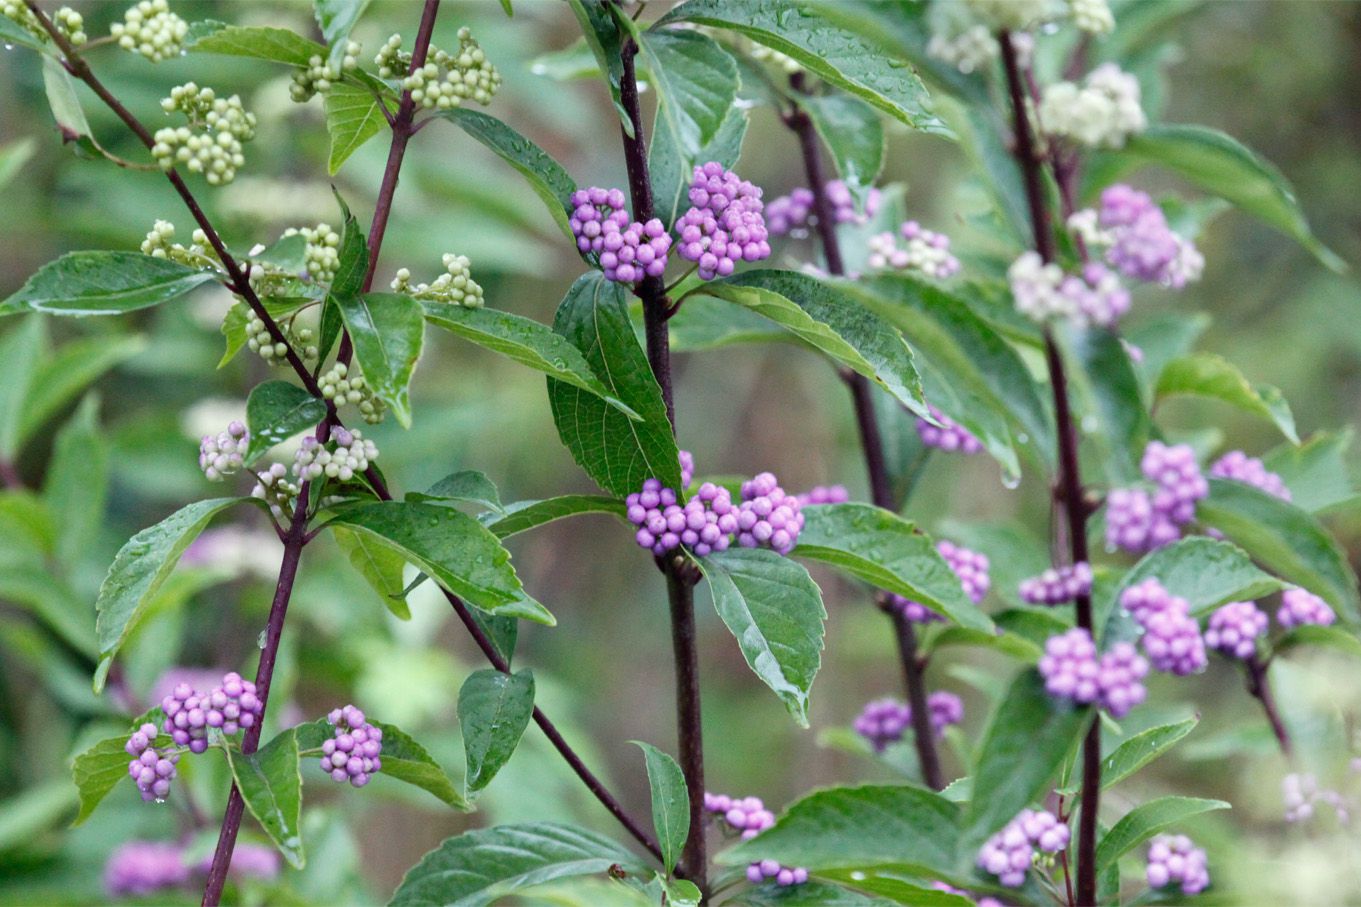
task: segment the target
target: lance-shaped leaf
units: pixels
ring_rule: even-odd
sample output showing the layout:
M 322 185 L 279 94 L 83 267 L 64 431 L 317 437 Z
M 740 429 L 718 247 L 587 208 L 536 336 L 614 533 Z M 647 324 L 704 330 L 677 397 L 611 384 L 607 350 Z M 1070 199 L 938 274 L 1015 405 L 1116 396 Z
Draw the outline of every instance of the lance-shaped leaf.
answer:
M 510 562 L 510 555 L 495 536 L 475 519 L 453 508 L 430 503 L 386 501 L 355 505 L 341 509 L 328 525 L 348 527 L 391 546 L 450 591 L 490 614 L 521 618 L 551 625 L 556 621 L 545 608 L 526 594 Z
M 669 873 L 673 870 L 688 837 L 690 826 L 690 809 L 685 776 L 677 762 L 668 754 L 643 741 L 631 741 L 643 750 L 650 788 L 653 822 L 663 857 L 664 868 Z
M 635 421 L 591 393 L 561 381 L 549 379 L 549 397 L 559 435 L 578 464 L 606 491 L 621 497 L 637 490 L 646 479 L 656 477 L 667 487 L 680 488 L 679 455 L 660 390 L 629 318 L 624 288 L 595 271 L 579 278 L 559 306 L 553 328 L 581 351 L 589 365 L 612 396 L 620 400 L 642 418 Z
M 1098 843 L 1096 854 L 1097 870 L 1101 872 L 1116 862 L 1121 856 L 1162 830 L 1195 815 L 1211 811 L 1233 808 L 1229 803 L 1219 800 L 1170 796 L 1156 799 L 1140 805 L 1121 818 Z
M 658 30 L 639 33 L 636 38 L 659 98 L 659 129 L 663 126 L 674 136 L 682 152 L 693 159 L 704 145 L 714 137 L 733 103 L 737 92 L 738 76 L 736 64 L 730 55 L 712 39 L 696 31 L 672 30 Z
M 747 307 L 779 324 L 813 348 L 879 384 L 913 412 L 928 416 L 911 350 L 897 329 L 844 293 L 843 284 L 828 282 L 801 272 L 761 269 L 706 283 L 699 292 Z
M 526 670 L 511 674 L 485 668 L 470 674 L 459 692 L 458 711 L 467 761 L 466 785 L 469 792 L 482 790 L 512 756 L 532 717 L 534 706 L 534 681 L 532 673 Z
M 870 186 L 882 169 L 885 146 L 883 126 L 878 113 L 866 103 L 854 97 L 840 94 L 822 95 L 796 95 L 794 101 L 810 118 L 819 136 L 830 152 L 840 177 L 852 188 Z
M 603 876 L 615 864 L 630 874 L 650 872 L 631 852 L 605 837 L 578 827 L 545 822 L 478 829 L 446 840 L 408 872 L 389 903 L 390 907 L 485 907 L 519 890 L 559 879 L 584 876 Z
M 1201 352 L 1179 358 L 1167 364 L 1158 377 L 1155 392 L 1159 400 L 1173 396 L 1186 395 L 1217 400 L 1249 413 L 1272 421 L 1286 438 L 1296 444 L 1300 443 L 1291 409 L 1278 388 L 1266 385 L 1252 385 L 1235 365 L 1217 355 Z
M 326 416 L 326 406 L 324 401 L 313 396 L 305 390 L 286 381 L 272 380 L 256 386 L 250 393 L 247 403 L 247 422 L 251 434 L 245 460 L 248 466 L 278 444 L 301 432 L 314 427 Z
M 617 499 L 598 495 L 566 495 L 542 500 L 517 502 L 506 506 L 502 514 L 488 514 L 484 521 L 488 528 L 501 539 L 529 530 L 566 517 L 591 513 L 604 513 L 623 518 L 626 512 L 625 505 Z
M 408 501 L 449 501 L 473 504 L 496 514 L 504 512 L 496 485 L 484 473 L 474 470 L 462 470 L 444 477 L 424 492 L 410 492 L 405 496 Z
M 195 502 L 184 507 L 157 524 L 137 533 L 119 551 L 100 588 L 96 603 L 96 626 L 100 660 L 94 682 L 95 692 L 101 691 L 113 658 L 157 592 L 168 578 L 185 550 L 219 512 L 238 503 L 259 503 L 251 498 L 219 498 Z
M 58 559 L 69 570 L 86 558 L 93 548 L 103 522 L 108 485 L 109 457 L 108 442 L 98 423 L 99 397 L 92 392 L 82 402 L 72 417 L 57 434 L 43 489 L 43 496 L 58 530 Z M 77 614 L 69 615 L 88 628 L 88 612 L 83 605 Z
M 623 67 L 621 51 L 622 37 L 618 21 L 608 0 L 568 0 L 570 8 L 578 21 L 586 43 L 598 64 L 598 71 L 605 75 L 613 103 L 625 134 L 634 138 L 634 129 L 630 118 L 621 101 L 622 71 Z
M 170 260 L 135 252 L 113 251 L 71 252 L 41 268 L 15 293 L 0 303 L 0 316 L 28 311 L 37 311 L 61 315 L 110 315 L 146 308 L 174 299 L 217 278 L 214 272 L 194 269 Z
M 35 382 L 48 343 L 45 319 L 29 315 L 0 339 L 0 362 L 4 362 L 5 380 L 0 386 L 0 457 L 14 460 L 20 449 L 21 423 L 25 403 Z
M 330 175 L 336 174 L 345 161 L 366 142 L 381 132 L 387 124 L 382 103 L 371 88 L 345 82 L 336 82 L 324 96 L 324 106 L 327 130 L 330 140 L 327 169 Z
M 800 725 L 806 726 L 809 691 L 820 665 L 826 615 L 819 588 L 800 564 L 769 549 L 736 548 L 711 554 L 697 561 L 707 579 L 717 613 L 736 639 L 751 669 L 777 694 Z
M 930 537 L 917 531 L 913 524 L 884 509 L 864 504 L 849 503 L 805 507 L 805 525 L 799 535 L 795 555 L 829 563 L 880 588 L 916 600 L 948 616 L 962 626 L 977 630 L 991 631 L 992 623 L 967 596 L 957 576 L 937 551 Z
M 333 297 L 353 342 L 355 358 L 371 391 L 391 408 L 394 415 L 402 426 L 411 427 L 411 413 L 408 387 L 423 344 L 424 314 L 419 303 L 405 295 L 369 293 L 361 296 Z
M 194 23 L 185 45 L 188 51 L 247 57 L 298 66 L 306 66 L 313 55 L 327 57 L 327 48 L 296 33 L 285 29 L 263 26 L 236 26 L 210 20 Z
M 392 546 L 369 535 L 339 526 L 332 526 L 332 533 L 337 545 L 352 565 L 366 581 L 393 615 L 403 620 L 409 620 L 411 616 L 410 608 L 404 596 L 405 586 L 403 575 L 406 559 L 403 554 Z
M 417 787 L 430 793 L 446 804 L 458 809 L 467 810 L 472 808 L 437 761 L 417 742 L 407 734 L 395 726 L 380 722 L 372 721 L 383 733 L 381 760 L 382 768 L 379 775 Z
M 236 785 L 246 806 L 279 851 L 292 867 L 300 869 L 306 864 L 301 832 L 302 784 L 298 741 L 294 728 L 281 733 L 254 753 L 245 754 L 229 746 L 225 748 Z
M 593 394 L 631 418 L 641 418 L 605 386 L 592 370 L 582 353 L 567 339 L 539 322 L 503 311 L 487 308 L 471 308 L 443 303 L 425 302 L 424 307 L 425 317 L 432 324 L 556 379 Z
M 100 741 L 74 758 L 72 766 L 72 777 L 79 795 L 79 811 L 72 824 L 79 825 L 85 822 L 103 800 L 120 781 L 129 778 L 128 771 L 129 757 L 125 747 L 130 736 L 145 723 L 153 723 L 159 728 L 163 718 L 162 710 L 155 708 L 141 715 L 132 721 L 126 733 Z M 169 737 L 160 733 L 159 745 L 169 745 Z
M 1130 776 L 1168 750 L 1194 730 L 1200 719 L 1194 717 L 1181 722 L 1153 727 L 1134 735 L 1123 741 L 1103 760 L 1101 774 L 1102 789 L 1107 788 Z

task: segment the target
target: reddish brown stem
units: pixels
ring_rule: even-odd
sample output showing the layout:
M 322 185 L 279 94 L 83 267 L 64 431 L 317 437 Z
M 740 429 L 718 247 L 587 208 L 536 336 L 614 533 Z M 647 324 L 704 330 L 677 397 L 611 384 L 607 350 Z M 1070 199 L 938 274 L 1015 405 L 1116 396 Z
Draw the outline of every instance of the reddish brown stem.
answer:
M 1271 689 L 1267 672 L 1268 668 L 1255 654 L 1245 662 L 1249 692 L 1260 702 L 1268 721 L 1284 755 L 1288 758 L 1292 755 L 1292 742 L 1283 721 Z

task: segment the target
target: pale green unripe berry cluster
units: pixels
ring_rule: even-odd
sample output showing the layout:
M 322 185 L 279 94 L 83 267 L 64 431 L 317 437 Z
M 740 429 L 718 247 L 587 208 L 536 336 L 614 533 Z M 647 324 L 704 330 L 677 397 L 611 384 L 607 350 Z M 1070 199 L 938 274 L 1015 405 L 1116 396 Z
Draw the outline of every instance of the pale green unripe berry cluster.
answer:
M 124 49 L 140 54 L 153 62 L 158 62 L 179 55 L 183 50 L 183 43 L 188 31 L 188 23 L 177 15 L 169 11 L 167 0 L 143 0 L 127 10 L 122 23 L 115 23 L 111 28 L 111 34 Z
M 1075 25 L 1079 30 L 1089 34 L 1102 35 L 1111 33 L 1115 26 L 1115 20 L 1107 0 L 1068 0 L 1070 13 Z
M 50 38 L 29 9 L 21 0 L 0 0 L 0 14 L 10 19 L 41 40 L 45 42 Z
M 344 73 L 355 70 L 358 66 L 358 58 L 363 49 L 359 43 L 351 40 L 346 43 L 339 71 L 319 55 L 310 57 L 307 65 L 294 71 L 290 88 L 290 95 L 295 102 L 302 103 L 311 99 L 315 94 L 329 91 L 333 83 L 339 81 Z
M 446 109 L 460 106 L 464 100 L 472 100 L 483 105 L 488 105 L 501 84 L 501 76 L 465 25 L 458 31 L 459 47 L 456 55 L 432 47 L 431 58 L 424 66 L 407 76 L 402 83 L 403 89 L 409 91 L 414 102 L 421 107 Z M 391 73 L 392 67 L 389 62 L 386 67 Z M 390 38 L 385 51 L 392 45 Z
M 411 62 L 411 54 L 401 51 L 402 39 L 400 35 L 394 33 L 387 40 L 374 58 L 374 62 L 378 69 L 379 76 L 385 79 L 404 77 L 409 69 Z
M 83 17 L 80 13 L 68 7 L 60 7 L 53 18 L 56 25 L 65 37 L 74 45 L 83 45 L 88 39 L 84 29 Z
M 341 235 L 325 223 L 320 223 L 313 227 L 289 228 L 283 232 L 283 236 L 302 235 L 307 242 L 304 257 L 307 272 L 313 281 L 319 284 L 329 284 L 333 278 L 339 263 L 339 250 Z
M 218 269 L 219 263 L 208 243 L 206 235 L 201 229 L 194 229 L 189 247 L 172 242 L 176 229 L 172 222 L 157 219 L 141 244 L 140 249 L 142 253 L 155 257 L 168 259 L 192 267 Z
M 1143 131 L 1147 126 L 1147 119 L 1142 109 L 1140 84 L 1135 76 L 1121 71 L 1114 63 L 1106 63 L 1090 72 L 1082 85 L 1066 81 L 1057 82 L 1045 88 L 1037 113 L 1044 132 L 1052 136 L 1065 137 L 1088 147 L 1122 148 L 1128 138 Z
M 169 97 L 162 100 L 162 109 L 167 113 L 181 112 L 191 121 L 189 126 L 163 128 L 156 132 L 152 154 L 162 168 L 168 170 L 182 163 L 190 172 L 203 173 L 210 184 L 219 185 L 230 182 L 244 163 L 242 144 L 255 136 L 256 116 L 244 110 L 239 95 L 219 99 L 212 89 L 191 82 L 173 88 Z
M 266 471 L 257 474 L 258 480 L 251 492 L 251 496 L 266 501 L 271 512 L 277 520 L 283 521 L 289 519 L 295 507 L 300 488 L 297 484 L 287 479 L 287 469 L 282 463 L 274 463 Z
M 315 361 L 320 354 L 315 342 L 315 333 L 311 328 L 280 326 L 281 331 L 288 342 L 277 342 L 270 334 L 264 321 L 252 311 L 248 316 L 245 328 L 248 348 L 257 354 L 270 365 L 280 365 L 284 363 L 290 346 L 296 350 L 301 358 L 306 361 Z
M 394 291 L 406 294 L 417 299 L 424 299 L 464 306 L 470 308 L 480 308 L 484 303 L 482 287 L 472 279 L 470 271 L 470 260 L 465 256 L 447 253 L 442 256 L 446 271 L 430 283 L 421 283 L 414 286 L 410 283 L 411 272 L 405 268 L 399 269 L 390 285 Z
M 330 443 L 325 447 L 313 438 L 305 438 L 295 457 L 293 475 L 304 482 L 324 477 L 348 481 L 367 470 L 371 462 L 378 458 L 379 452 L 374 442 L 363 437 L 362 432 L 356 429 L 337 428 L 332 434 Z
M 334 400 L 337 406 L 347 404 L 356 406 L 365 422 L 372 424 L 380 423 L 385 416 L 386 404 L 381 400 L 373 395 L 372 390 L 368 387 L 362 374 L 350 374 L 348 366 L 342 362 L 338 362 L 317 380 L 324 399 Z

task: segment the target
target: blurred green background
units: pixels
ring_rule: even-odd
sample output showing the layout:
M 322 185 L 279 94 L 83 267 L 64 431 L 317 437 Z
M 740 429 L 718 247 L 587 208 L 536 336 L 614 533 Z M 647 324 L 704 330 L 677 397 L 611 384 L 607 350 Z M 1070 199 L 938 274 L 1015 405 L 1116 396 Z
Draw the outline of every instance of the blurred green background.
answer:
M 209 849 L 227 786 L 213 759 L 185 760 L 171 804 L 146 805 L 123 783 L 90 822 L 74 830 L 68 758 L 142 709 L 162 672 L 173 666 L 252 670 L 272 588 L 277 545 L 254 511 L 222 542 L 220 559 L 186 571 L 183 602 L 170 602 L 129 648 L 114 696 L 89 693 L 90 665 L 20 607 L 0 603 L 0 904 L 98 903 L 104 859 L 122 838 L 190 839 Z M 1361 262 L 1361 112 L 1355 102 L 1361 8 L 1351 3 L 1221 2 L 1201 4 L 1166 47 L 1165 120 L 1222 128 L 1276 163 L 1293 182 L 1318 235 L 1351 263 Z M 542 705 L 638 816 L 647 814 L 647 784 L 635 738 L 675 751 L 669 632 L 662 581 L 622 525 L 589 516 L 512 540 L 517 567 L 529 590 L 559 616 L 558 628 L 524 627 L 517 662 L 535 669 Z M 1170 792 L 1231 800 L 1235 809 L 1187 826 L 1208 849 L 1219 896 L 1231 903 L 1361 903 L 1361 857 L 1356 836 L 1327 814 L 1300 828 L 1283 822 L 1280 781 L 1288 771 L 1239 675 L 1217 660 L 1201 678 L 1153 683 L 1150 704 L 1128 720 L 1127 730 L 1198 712 L 1203 723 L 1181 748 L 1108 796 L 1109 822 L 1139 799 Z M 65 578 L 92 615 L 93 592 L 122 541 L 185 502 L 221 493 L 196 469 L 196 437 L 243 413 L 246 393 L 270 371 L 249 353 L 217 371 L 226 291 L 205 289 L 186 301 L 121 319 L 49 322 L 53 342 L 140 335 L 146 346 L 95 387 L 111 453 L 111 487 L 99 537 Z M 270 722 L 316 717 L 348 700 L 413 734 L 455 771 L 462 761 L 454 704 L 461 681 L 481 661 L 442 601 L 424 589 L 412 596 L 413 621 L 395 621 L 327 539 L 308 548 L 285 637 Z M 1208 262 L 1204 281 L 1183 294 L 1136 296 L 1136 314 L 1206 311 L 1215 319 L 1203 345 L 1286 392 L 1304 434 L 1354 425 L 1361 391 L 1361 323 L 1356 275 L 1331 276 L 1289 241 L 1241 215 L 1223 214 L 1198 239 Z M 827 598 L 830 632 L 806 732 L 751 673 L 699 589 L 708 788 L 760 796 L 775 809 L 816 785 L 895 777 L 895 769 L 836 743 L 865 701 L 900 689 L 889 628 L 861 590 L 817 572 Z M 547 322 L 581 264 L 532 192 L 503 163 L 447 124 L 434 123 L 412 142 L 378 273 L 383 285 L 400 266 L 429 281 L 444 251 L 469 255 L 490 304 Z M 306 773 L 310 867 L 238 894 L 265 903 L 372 903 L 386 898 L 406 868 L 445 837 L 477 824 L 553 817 L 617 831 L 533 728 L 473 815 L 452 814 L 426 795 L 382 781 L 358 793 Z M 286 226 L 338 221 L 331 184 L 367 219 L 387 149 L 380 135 L 328 179 L 321 103 L 292 104 L 287 70 L 257 62 L 196 55 L 158 65 L 111 48 L 93 52 L 94 68 L 146 122 L 162 118 L 156 100 L 187 79 L 239 94 L 261 122 L 243 171 L 227 190 L 194 187 L 233 248 L 272 241 Z M 812 354 L 784 345 L 680 355 L 677 397 L 681 443 L 708 475 L 775 470 L 788 490 L 842 481 L 861 499 L 866 489 L 848 397 L 834 373 Z M 413 388 L 415 428 L 376 427 L 383 468 L 398 490 L 420 489 L 455 469 L 484 470 L 509 501 L 594 489 L 556 439 L 541 377 L 432 331 Z M 135 249 L 154 218 L 176 221 L 184 242 L 192 227 L 163 177 L 78 158 L 58 143 L 33 53 L 0 52 L 0 145 L 31 136 L 38 150 L 0 197 L 0 298 L 61 252 L 84 248 Z M 505 79 L 490 111 L 542 145 L 583 185 L 625 185 L 616 121 L 596 81 L 555 82 L 534 59 L 572 44 L 578 31 L 564 3 L 517 0 L 512 20 L 493 2 L 445 2 L 434 43 L 453 47 L 458 26 L 468 23 Z M 927 465 L 906 513 L 926 526 L 981 548 L 994 559 L 994 605 L 1010 600 L 1017 579 L 1033 570 L 1047 522 L 1044 481 L 1029 470 L 1020 489 L 1007 490 L 991 460 L 938 456 Z M 1358 793 L 1349 769 L 1361 684 L 1355 661 L 1318 651 L 1278 661 L 1272 675 L 1301 743 L 1303 765 L 1327 786 Z M 978 205 L 969 165 L 951 144 L 891 127 L 886 183 L 905 183 L 910 215 L 952 235 L 968 268 L 971 241 L 960 213 Z M 740 171 L 775 196 L 803 182 L 795 141 L 767 107 L 755 110 Z M 991 656 L 954 648 L 931 664 L 930 684 L 963 694 L 969 709 L 961 738 L 974 741 L 987 715 L 989 690 L 1015 668 Z M 1272 427 L 1213 405 L 1179 402 L 1158 413 L 1169 432 L 1213 427 L 1228 446 L 1259 454 L 1280 442 Z M 177 3 L 183 17 L 313 29 L 306 2 Z M 393 31 L 414 34 L 418 2 L 375 2 L 354 35 L 373 49 Z M 40 487 L 61 414 L 26 447 L 16 465 L 26 485 Z M 143 159 L 120 125 L 87 94 L 87 114 L 103 145 L 126 158 Z M 90 35 L 105 34 L 121 4 L 79 2 Z M 1361 535 L 1356 510 L 1330 518 L 1356 561 Z M 776 247 L 784 265 L 810 253 L 794 241 Z M 1143 189 L 1177 189 L 1150 171 L 1135 179 Z M 1016 533 L 978 533 L 975 524 L 1015 526 Z M 1125 880 L 1135 889 L 1141 866 L 1130 859 Z M 208 821 L 203 827 L 184 806 L 191 797 Z

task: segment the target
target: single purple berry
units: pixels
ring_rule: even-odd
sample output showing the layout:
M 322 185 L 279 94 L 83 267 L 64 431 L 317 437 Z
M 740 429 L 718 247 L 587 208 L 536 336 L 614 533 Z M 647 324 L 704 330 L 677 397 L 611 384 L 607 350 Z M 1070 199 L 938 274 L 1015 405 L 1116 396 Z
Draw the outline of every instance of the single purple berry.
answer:
M 1288 629 L 1303 625 L 1312 625 L 1327 626 L 1335 622 L 1336 616 L 1331 607 L 1320 597 L 1302 588 L 1296 587 L 1283 591 L 1281 605 L 1277 612 L 1277 621 L 1284 628 Z
M 1255 656 L 1257 639 L 1268 631 L 1268 616 L 1249 601 L 1226 603 L 1211 614 L 1204 636 L 1205 644 L 1235 658 L 1246 660 Z

